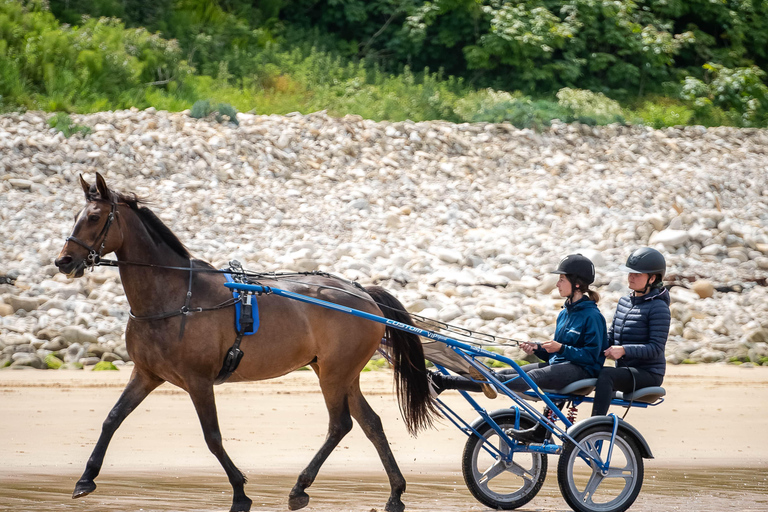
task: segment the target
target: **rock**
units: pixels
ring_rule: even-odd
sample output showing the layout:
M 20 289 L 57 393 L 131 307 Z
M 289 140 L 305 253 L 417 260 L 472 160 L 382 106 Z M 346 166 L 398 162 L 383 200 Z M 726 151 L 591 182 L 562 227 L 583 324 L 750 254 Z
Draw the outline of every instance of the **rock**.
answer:
M 97 361 L 94 365 L 92 371 L 117 371 L 118 369 L 112 362 L 108 361 Z
M 66 363 L 79 362 L 80 359 L 84 357 L 85 353 L 85 348 L 79 343 L 72 343 L 66 350 L 64 356 L 64 360 Z
M 536 289 L 536 291 L 542 294 L 548 294 L 552 292 L 556 287 L 557 283 L 559 279 L 559 276 L 555 274 L 548 274 L 543 276 L 539 284 Z
M 701 298 L 709 298 L 713 296 L 715 290 L 714 286 L 710 281 L 706 280 L 697 280 L 692 284 L 691 289 Z
M 576 251 L 591 260 L 593 264 L 596 268 L 605 267 L 606 263 L 605 259 L 600 251 L 594 249 L 588 248 L 586 249 L 581 249 Z
M 445 248 L 441 248 L 433 248 L 430 252 L 442 261 L 448 263 L 455 264 L 461 262 L 464 258 L 463 254 L 459 251 Z
M 692 303 L 700 299 L 700 296 L 696 292 L 679 287 L 673 287 L 670 291 L 670 297 L 672 301 L 679 302 L 686 304 Z
M 768 343 L 763 342 L 756 343 L 748 349 L 747 354 L 750 361 L 761 364 L 765 364 L 766 360 L 768 360 Z
M 86 352 L 87 356 L 97 357 L 101 359 L 103 355 L 109 351 L 109 349 L 99 344 L 95 344 L 91 343 Z
M 757 266 L 761 269 L 768 270 L 768 257 L 760 256 L 754 259 L 755 262 Z
M 52 354 L 48 354 L 43 361 L 48 369 L 59 369 L 65 364 L 62 360 Z
M 22 190 L 27 190 L 31 189 L 32 185 L 35 184 L 31 181 L 26 179 L 9 179 L 8 181 L 11 186 L 17 189 Z
M 650 238 L 649 242 L 651 245 L 658 244 L 662 244 L 666 246 L 674 248 L 683 245 L 689 240 L 690 236 L 688 232 L 683 230 L 679 230 L 665 229 L 665 230 L 653 233 Z
M 60 336 L 59 330 L 54 328 L 44 328 L 36 333 L 37 338 L 44 340 L 52 340 L 55 338 Z M 59 349 L 54 349 L 57 350 Z
M 520 312 L 515 309 L 498 308 L 490 306 L 481 306 L 475 310 L 476 316 L 478 316 L 484 320 L 493 320 L 497 318 L 503 318 L 507 320 L 515 320 L 520 317 Z
M 90 366 L 97 365 L 101 361 L 100 357 L 82 357 L 78 362 L 82 364 L 84 366 Z
M 79 344 L 90 343 L 96 343 L 98 338 L 98 334 L 84 329 L 77 326 L 67 326 L 62 328 L 60 332 L 65 341 L 70 344 L 75 343 Z
M 717 362 L 725 360 L 726 356 L 725 352 L 705 348 L 701 348 L 693 352 L 689 355 L 689 359 L 694 362 L 709 363 Z
M 111 352 L 105 352 L 101 357 L 101 361 L 111 362 L 120 361 L 121 361 L 121 359 L 118 355 Z
M 0 304 L 0 317 L 3 317 L 12 315 L 15 311 L 11 305 L 9 304 Z
M 43 369 L 48 367 L 37 355 L 33 354 L 23 354 L 25 356 L 14 359 L 10 366 L 11 368 L 28 367 L 38 369 Z
M 768 329 L 758 328 L 759 329 L 754 329 L 748 332 L 744 335 L 743 340 L 746 346 L 751 347 L 756 345 L 760 343 L 768 343 Z
M 118 346 L 113 349 L 113 352 L 120 357 L 121 360 L 126 362 L 131 361 L 130 355 L 128 353 L 125 344 Z
M 13 295 L 9 297 L 10 304 L 14 311 L 15 312 L 22 310 L 29 312 L 34 311 L 39 308 L 39 300 L 35 297 L 25 297 Z

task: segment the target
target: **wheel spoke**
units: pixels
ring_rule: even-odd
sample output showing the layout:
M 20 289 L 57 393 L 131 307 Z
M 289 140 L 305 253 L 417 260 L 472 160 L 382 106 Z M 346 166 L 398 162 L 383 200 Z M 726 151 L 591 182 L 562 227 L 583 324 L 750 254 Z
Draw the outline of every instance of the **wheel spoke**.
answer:
M 592 503 L 592 497 L 603 479 L 602 475 L 597 472 L 593 472 L 583 492 L 577 494 L 577 495 L 582 503 Z
M 506 468 L 504 462 L 497 460 L 493 465 L 484 472 L 478 482 L 487 486 L 487 483 L 491 480 L 504 472 Z
M 507 471 L 511 472 L 517 476 L 521 477 L 527 481 L 533 480 L 533 474 L 527 469 L 521 466 L 513 461 L 507 469 Z
M 505 457 L 509 454 L 510 450 L 510 446 L 500 437 L 499 436 L 498 448 L 500 453 Z
M 624 479 L 633 478 L 634 474 L 633 468 L 629 465 L 625 466 L 627 467 L 621 468 L 609 468 L 604 478 L 626 478 Z

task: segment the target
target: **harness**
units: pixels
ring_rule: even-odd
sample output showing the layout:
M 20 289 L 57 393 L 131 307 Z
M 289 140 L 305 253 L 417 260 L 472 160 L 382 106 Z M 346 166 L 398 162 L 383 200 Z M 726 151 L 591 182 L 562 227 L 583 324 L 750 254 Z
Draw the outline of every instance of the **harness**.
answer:
M 253 294 L 270 293 L 269 288 L 264 286 L 265 291 L 257 292 L 232 290 L 233 297 L 219 304 L 209 307 L 190 307 L 194 274 L 199 272 L 223 274 L 228 282 L 251 284 L 258 283 L 257 279 L 285 279 L 290 277 L 311 275 L 338 279 L 349 283 L 368 295 L 365 288 L 357 282 L 352 281 L 321 271 L 276 273 L 272 272 L 260 273 L 244 270 L 241 264 L 234 260 L 230 262 L 229 268 L 220 270 L 204 267 L 194 267 L 191 259 L 188 267 L 180 267 L 139 262 L 110 260 L 102 258 L 109 230 L 118 214 L 116 201 L 110 200 L 110 212 L 105 223 L 92 245 L 70 235 L 65 241 L 72 241 L 89 251 L 83 266 L 92 270 L 97 266 L 119 267 L 125 265 L 189 271 L 188 287 L 184 303 L 179 309 L 152 315 L 138 316 L 129 310 L 129 317 L 136 321 L 158 321 L 182 315 L 179 338 L 183 337 L 187 315 L 218 310 L 235 306 L 235 328 L 237 335 L 234 343 L 227 352 L 221 369 L 215 380 L 215 384 L 223 383 L 234 373 L 244 355 L 240 347 L 243 336 L 255 334 L 259 326 L 258 305 Z M 471 331 L 467 329 L 417 315 L 411 314 L 414 319 L 428 326 L 434 326 L 463 336 L 485 338 L 484 344 L 496 344 L 503 340 L 514 342 L 519 345 L 519 340 Z M 319 287 L 341 291 L 362 298 L 367 298 L 344 289 L 327 285 L 318 285 Z M 377 303 L 380 308 L 394 309 L 388 305 Z

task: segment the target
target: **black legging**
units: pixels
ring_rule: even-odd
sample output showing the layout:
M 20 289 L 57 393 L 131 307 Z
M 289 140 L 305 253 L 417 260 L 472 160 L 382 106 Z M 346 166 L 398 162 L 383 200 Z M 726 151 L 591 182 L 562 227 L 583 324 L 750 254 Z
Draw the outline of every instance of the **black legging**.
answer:
M 578 380 L 590 378 L 591 376 L 584 368 L 573 363 L 569 362 L 558 363 L 551 365 L 545 362 L 526 365 L 521 367 L 525 372 L 540 388 L 549 389 L 560 389 Z M 514 391 L 524 391 L 530 388 L 522 378 L 519 378 L 506 384 L 508 388 Z M 510 377 L 518 373 L 513 369 L 506 369 L 496 372 L 498 378 L 503 382 L 506 377 Z
M 632 392 L 635 390 L 647 387 L 660 386 L 663 380 L 663 375 L 652 373 L 636 368 L 634 370 L 634 378 L 629 368 L 625 367 L 604 367 L 599 374 L 595 390 L 595 397 L 592 412 L 592 416 L 598 416 L 607 414 L 614 390 L 625 392 Z

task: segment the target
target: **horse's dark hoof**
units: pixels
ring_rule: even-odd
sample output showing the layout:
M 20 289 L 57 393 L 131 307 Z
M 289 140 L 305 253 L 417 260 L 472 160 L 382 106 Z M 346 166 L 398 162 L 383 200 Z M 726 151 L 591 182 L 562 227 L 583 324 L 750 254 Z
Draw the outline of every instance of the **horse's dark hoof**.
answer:
M 81 480 L 77 482 L 77 483 L 73 492 L 72 497 L 74 499 L 86 496 L 91 493 L 96 489 L 96 484 L 91 480 Z
M 246 497 L 245 499 L 237 502 L 233 502 L 230 512 L 249 512 L 252 504 L 252 500 Z
M 385 512 L 404 512 L 405 507 L 400 499 L 395 500 L 389 499 L 385 507 Z
M 307 506 L 310 498 L 308 494 L 302 491 L 298 493 L 292 493 L 289 497 L 289 510 L 298 510 Z

